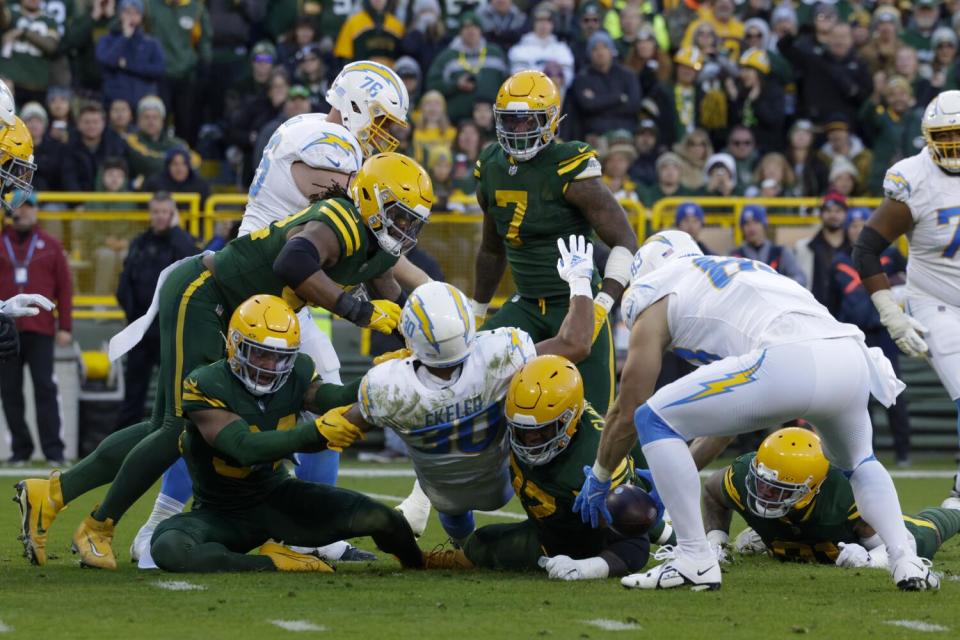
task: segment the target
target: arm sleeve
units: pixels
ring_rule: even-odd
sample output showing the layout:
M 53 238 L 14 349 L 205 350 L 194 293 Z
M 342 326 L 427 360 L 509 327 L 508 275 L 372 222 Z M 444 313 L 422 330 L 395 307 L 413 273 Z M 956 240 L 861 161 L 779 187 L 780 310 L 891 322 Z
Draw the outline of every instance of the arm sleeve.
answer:
M 322 443 L 319 433 L 312 422 L 298 424 L 292 429 L 281 431 L 251 432 L 247 423 L 242 420 L 236 420 L 219 432 L 213 444 L 214 448 L 236 461 L 242 466 L 246 466 L 274 462 L 299 451 L 313 451 Z
M 362 379 L 359 378 L 349 383 L 344 385 L 326 383 L 319 385 L 314 395 L 314 402 L 321 414 L 334 408 L 352 404 L 357 400 L 358 394 Z

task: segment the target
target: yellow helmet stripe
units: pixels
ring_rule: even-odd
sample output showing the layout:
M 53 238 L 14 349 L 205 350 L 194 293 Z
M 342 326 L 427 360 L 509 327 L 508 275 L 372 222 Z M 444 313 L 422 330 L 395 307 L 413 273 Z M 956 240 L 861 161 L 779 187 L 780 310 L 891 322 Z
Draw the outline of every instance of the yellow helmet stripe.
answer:
M 324 207 L 321 210 L 335 225 L 339 231 L 345 246 L 346 257 L 352 256 L 356 249 L 353 236 L 339 214 L 335 210 Z
M 408 301 L 411 311 L 416 319 L 426 339 L 433 347 L 439 351 L 439 344 L 435 337 L 432 323 L 426 313 L 424 307 L 422 298 L 418 295 L 414 295 L 409 297 Z
M 463 322 L 464 330 L 467 331 L 469 327 L 469 316 L 467 310 L 459 293 L 453 286 L 447 284 L 446 287 L 453 300 L 458 313 L 459 318 Z
M 351 231 L 354 241 L 356 247 L 359 248 L 361 244 L 361 238 L 358 224 L 353 215 L 340 203 L 334 200 L 331 200 L 326 203 L 335 209 L 339 213 L 341 214 Z

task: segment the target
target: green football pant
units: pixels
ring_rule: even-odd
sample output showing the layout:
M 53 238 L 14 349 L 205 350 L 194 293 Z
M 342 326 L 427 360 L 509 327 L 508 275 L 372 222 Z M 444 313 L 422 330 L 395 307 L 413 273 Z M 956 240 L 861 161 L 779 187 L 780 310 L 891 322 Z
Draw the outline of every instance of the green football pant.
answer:
M 207 505 L 199 505 L 191 511 L 171 517 L 158 526 L 151 540 L 151 555 L 159 568 L 173 572 L 214 572 L 275 570 L 269 557 L 246 554 L 269 540 L 282 540 L 284 544 L 311 547 L 323 546 L 339 540 L 370 535 L 380 550 L 397 556 L 404 567 L 422 567 L 422 555 L 409 526 L 400 512 L 354 491 L 291 479 L 278 485 L 262 502 L 242 510 L 219 511 Z
M 537 570 L 539 557 L 547 553 L 542 549 L 538 528 L 532 520 L 518 523 L 487 525 L 476 530 L 468 539 L 463 548 L 464 554 L 475 566 L 489 569 L 514 571 Z
M 490 330 L 502 327 L 517 327 L 527 332 L 536 344 L 556 336 L 569 309 L 569 297 L 554 297 L 546 299 L 532 299 L 515 295 L 482 325 L 482 330 Z M 589 357 L 577 365 L 584 383 L 585 398 L 601 415 L 605 414 L 612 403 L 615 386 L 615 368 L 611 324 L 607 321 L 593 344 Z
M 907 530 L 916 538 L 918 556 L 925 558 L 932 559 L 943 543 L 957 534 L 960 529 L 960 510 L 937 508 L 928 508 L 913 516 L 903 516 Z

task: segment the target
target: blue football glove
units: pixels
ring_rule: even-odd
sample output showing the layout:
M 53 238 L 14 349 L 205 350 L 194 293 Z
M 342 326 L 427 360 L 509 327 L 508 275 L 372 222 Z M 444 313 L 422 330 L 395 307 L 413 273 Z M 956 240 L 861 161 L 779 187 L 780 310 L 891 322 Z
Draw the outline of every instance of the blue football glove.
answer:
M 591 466 L 585 464 L 583 468 L 585 479 L 580 492 L 573 504 L 573 511 L 579 513 L 584 523 L 589 522 L 594 529 L 600 525 L 599 516 L 602 515 L 607 525 L 613 521 L 606 504 L 606 498 L 611 486 L 612 479 L 604 482 L 599 480 L 593 473 Z

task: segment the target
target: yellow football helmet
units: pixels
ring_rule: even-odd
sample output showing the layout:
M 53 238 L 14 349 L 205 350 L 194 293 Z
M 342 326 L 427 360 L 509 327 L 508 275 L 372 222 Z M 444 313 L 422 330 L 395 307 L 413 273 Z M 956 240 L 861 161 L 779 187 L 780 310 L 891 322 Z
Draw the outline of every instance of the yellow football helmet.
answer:
M 356 175 L 351 188 L 351 196 L 365 223 L 375 236 L 381 248 L 394 256 L 402 255 L 415 247 L 421 229 L 428 219 L 434 200 L 432 183 L 428 174 L 417 162 L 398 153 L 388 152 L 373 156 L 365 161 Z
M 542 355 L 528 362 L 512 379 L 507 392 L 504 411 L 509 430 L 509 442 L 514 453 L 518 458 L 531 465 L 542 465 L 552 460 L 566 448 L 575 433 L 585 405 L 583 382 L 579 372 L 572 362 L 561 356 L 553 355 Z
M 933 161 L 946 171 L 953 173 L 960 173 L 960 91 L 956 90 L 943 91 L 931 101 L 925 110 L 921 124 L 922 132 Z
M 770 60 L 768 54 L 764 50 L 757 48 L 749 48 L 741 56 L 739 62 L 740 66 L 752 68 L 765 75 L 769 73 L 770 69 Z
M 686 66 L 698 71 L 702 70 L 703 64 L 703 56 L 698 48 L 692 47 L 686 47 L 678 50 L 673 59 L 674 63 Z
M 820 489 L 829 471 L 829 463 L 824 455 L 819 437 L 811 431 L 796 427 L 779 429 L 771 434 L 761 443 L 748 471 L 746 486 L 749 497 L 748 506 L 753 513 L 764 518 L 779 518 L 785 516 L 790 510 L 807 506 Z
M 16 190 L 21 192 L 20 201 L 24 200 L 32 191 L 32 180 L 36 167 L 33 156 L 33 145 L 32 138 L 26 126 L 20 118 L 16 117 L 13 125 L 0 127 L 0 202 L 4 208 L 11 210 L 20 204 L 19 202 L 7 202 L 7 194 Z
M 494 112 L 497 137 L 499 143 L 506 153 L 518 161 L 525 161 L 531 159 L 554 138 L 561 117 L 560 112 L 561 98 L 560 93 L 553 81 L 541 71 L 525 70 L 511 75 L 501 86 L 496 97 Z
M 227 338 L 227 361 L 232 371 L 252 394 L 259 396 L 276 392 L 282 386 L 293 370 L 300 345 L 300 330 L 298 318 L 288 303 L 276 296 L 261 294 L 249 298 L 236 308 L 229 322 Z

